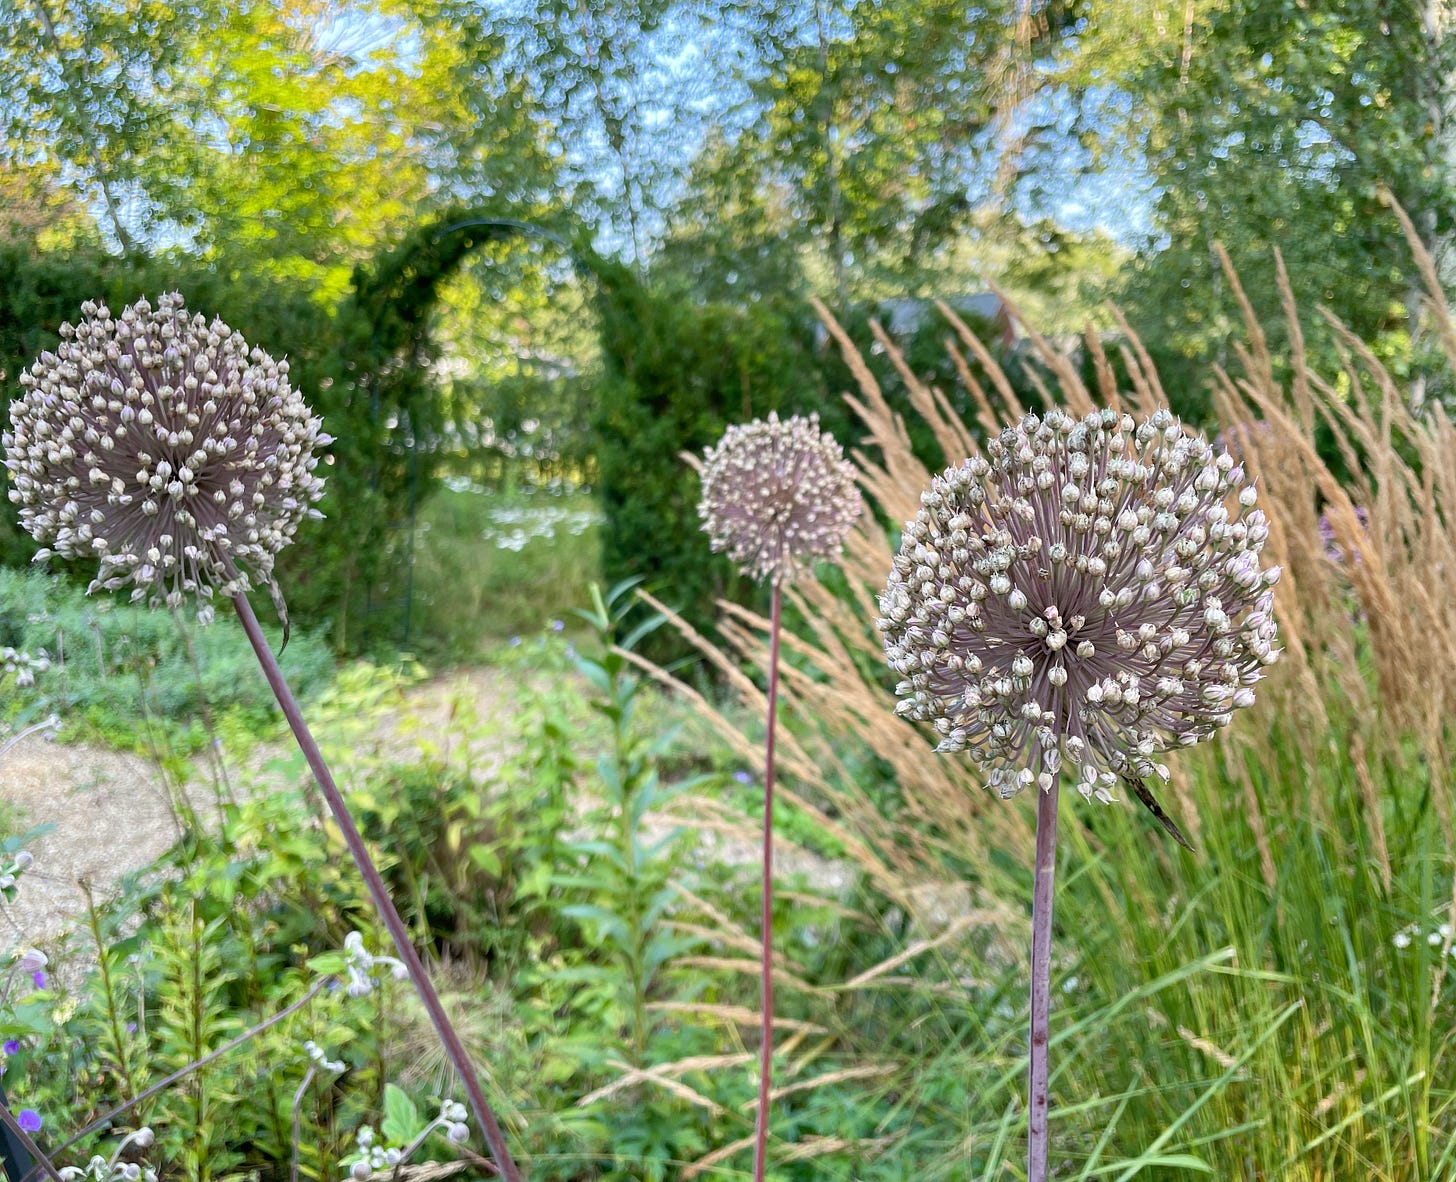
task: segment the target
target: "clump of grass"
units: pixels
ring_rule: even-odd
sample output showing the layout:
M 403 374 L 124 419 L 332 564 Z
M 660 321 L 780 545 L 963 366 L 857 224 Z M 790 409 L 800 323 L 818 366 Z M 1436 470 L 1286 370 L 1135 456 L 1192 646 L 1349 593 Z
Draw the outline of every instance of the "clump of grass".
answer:
M 1214 374 L 1223 429 L 1255 475 L 1272 527 L 1267 556 L 1285 568 L 1277 605 L 1290 660 L 1274 672 L 1250 717 L 1175 769 L 1170 809 L 1200 852 L 1180 866 L 1129 809 L 1072 813 L 1062 912 L 1052 951 L 1058 1069 L 1052 1079 L 1051 1158 L 1061 1177 L 1126 1179 L 1152 1169 L 1161 1177 L 1379 1178 L 1413 1182 L 1456 1170 L 1456 1035 L 1447 1016 L 1455 1004 L 1451 712 L 1456 686 L 1456 432 L 1441 412 L 1413 413 L 1391 373 L 1348 333 L 1343 373 L 1315 374 L 1297 344 L 1282 382 L 1249 305 L 1238 372 Z M 1031 812 L 995 806 L 969 764 L 932 755 L 928 737 L 897 716 L 873 623 L 898 524 L 914 516 L 929 475 L 849 340 L 824 313 L 860 386 L 848 399 L 867 429 L 856 463 L 874 508 L 849 538 L 841 589 L 809 584 L 792 590 L 795 627 L 784 634 L 780 792 L 801 804 L 928 940 L 958 927 L 939 904 L 964 883 L 957 935 L 897 978 L 906 1020 L 900 1071 L 887 1086 L 885 1125 L 911 1128 L 901 1147 L 921 1177 L 1016 1177 L 1024 1055 L 1004 984 L 1026 973 L 1020 938 L 1030 901 L 1031 873 L 1000 851 L 1030 848 Z M 1024 414 L 1004 373 L 966 326 L 945 309 L 953 334 L 947 344 L 979 412 L 977 425 L 957 421 L 940 393 L 918 382 L 885 339 L 916 406 L 947 455 L 977 455 L 978 439 Z M 1128 332 L 1116 368 L 1094 333 L 1087 336 L 1093 380 L 1032 334 L 1047 379 L 1042 398 L 1080 416 L 1102 405 L 1149 415 L 1167 403 L 1146 352 Z M 768 620 L 725 603 L 722 650 L 683 628 L 750 711 L 763 710 L 763 694 L 742 666 L 766 666 Z M 1424 255 L 1440 339 L 1456 365 L 1456 333 Z M 695 702 L 748 759 L 755 742 L 704 698 Z M 1352 478 L 1342 484 L 1316 441 L 1327 436 Z M 964 1001 L 946 986 L 979 980 Z M 984 385 L 971 376 L 969 356 L 985 367 Z

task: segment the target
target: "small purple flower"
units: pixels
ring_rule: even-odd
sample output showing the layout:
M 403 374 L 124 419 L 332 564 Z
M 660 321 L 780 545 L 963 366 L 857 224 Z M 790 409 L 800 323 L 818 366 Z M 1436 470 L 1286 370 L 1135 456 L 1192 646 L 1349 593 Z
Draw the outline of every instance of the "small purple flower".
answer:
M 519 647 L 522 643 L 522 639 L 519 635 L 510 637 L 509 643 L 511 647 Z
M 47 974 L 42 970 L 37 970 L 32 975 L 33 984 L 36 989 L 42 989 L 46 988 L 47 982 Z
M 565 626 L 563 621 L 559 619 L 555 619 L 551 621 L 551 627 L 553 631 L 559 633 L 563 631 Z
M 9 1039 L 4 1042 L 0 1049 L 7 1056 L 13 1056 L 18 1054 L 20 1050 L 20 1044 L 18 1040 L 14 1039 Z
M 741 769 L 733 773 L 733 779 L 738 783 L 744 785 L 751 785 L 753 782 L 753 777 L 751 773 Z
M 133 1021 L 125 1023 L 125 1032 L 129 1034 L 133 1034 L 137 1032 L 138 1028 L 137 1023 Z
M 19 1127 L 27 1133 L 33 1133 L 41 1130 L 43 1123 L 42 1119 L 38 1113 L 30 1109 L 22 1109 L 16 1114 Z

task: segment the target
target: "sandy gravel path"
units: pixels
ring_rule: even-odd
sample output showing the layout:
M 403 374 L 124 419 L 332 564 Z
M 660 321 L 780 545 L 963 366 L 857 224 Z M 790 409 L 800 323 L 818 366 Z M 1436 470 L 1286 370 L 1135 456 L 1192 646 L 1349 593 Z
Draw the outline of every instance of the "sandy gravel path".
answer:
M 0 905 L 0 952 L 17 945 L 53 946 L 85 911 L 88 886 L 100 901 L 113 893 L 124 876 L 153 864 L 174 842 L 179 834 L 161 771 L 152 759 L 90 745 L 54 743 L 37 734 L 24 739 L 0 758 L 0 796 L 18 808 L 26 825 L 49 827 L 27 846 L 36 860 L 14 905 Z M 494 669 L 480 668 L 434 678 L 406 691 L 402 702 L 360 741 L 390 759 L 404 760 L 420 742 L 440 742 L 450 724 L 452 703 L 463 695 L 484 717 L 510 710 L 514 689 L 510 675 Z M 696 857 L 728 865 L 755 863 L 759 853 L 751 825 L 735 831 L 702 831 Z M 783 875 L 805 872 L 822 887 L 843 891 L 853 877 L 849 870 L 784 843 L 777 855 Z M 267 766 L 292 747 L 269 744 L 256 749 L 242 769 L 230 763 L 230 782 L 239 791 L 281 784 L 280 773 Z M 494 727 L 471 747 L 471 764 L 475 774 L 489 776 L 517 746 L 512 726 Z M 189 801 L 205 816 L 215 795 L 210 778 L 188 785 Z
M 0 758 L 0 798 L 19 812 L 23 826 L 46 828 L 26 846 L 35 860 L 13 905 L 0 904 L 0 951 L 18 942 L 43 946 L 59 938 L 85 910 L 87 887 L 101 900 L 114 891 L 124 876 L 154 863 L 180 836 L 163 774 L 154 759 L 88 744 L 61 744 L 35 733 L 21 740 Z M 378 747 L 393 757 L 407 758 L 414 734 L 438 736 L 447 724 L 451 700 L 461 692 L 470 695 L 481 711 L 501 709 L 503 680 L 494 670 L 482 670 L 436 678 L 408 690 L 400 710 L 387 715 L 378 732 Z M 229 781 L 237 791 L 281 784 L 278 773 L 266 770 L 272 759 L 292 749 L 282 744 L 264 744 L 252 752 L 243 768 L 229 761 Z M 204 816 L 213 812 L 214 788 L 199 758 L 198 778 L 186 786 L 189 802 Z M 504 755 L 504 739 L 495 750 L 474 752 L 479 767 L 491 767 Z M 411 716 L 411 726 L 397 730 L 400 716 Z

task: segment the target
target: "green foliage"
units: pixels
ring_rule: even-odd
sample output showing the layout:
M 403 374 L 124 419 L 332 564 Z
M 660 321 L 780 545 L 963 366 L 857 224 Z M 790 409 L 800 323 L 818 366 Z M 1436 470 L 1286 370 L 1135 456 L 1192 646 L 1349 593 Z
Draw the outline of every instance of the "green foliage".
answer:
M 571 814 L 562 788 L 571 783 L 577 767 L 571 739 L 576 730 L 558 700 L 526 691 L 522 704 L 523 744 L 519 752 L 488 776 L 475 762 L 474 747 L 496 735 L 496 725 L 479 715 L 473 700 L 462 693 L 449 702 L 451 727 L 447 743 L 419 732 L 419 758 L 408 763 L 382 762 L 367 772 L 349 798 L 367 835 L 390 844 L 393 853 L 383 873 L 414 927 L 419 942 L 479 968 L 508 985 L 513 971 L 562 937 L 552 915 L 553 879 Z
M 698 519 L 696 478 L 680 457 L 683 452 L 699 453 L 717 441 L 727 424 L 764 415 L 821 409 L 831 401 L 813 351 L 812 330 L 800 311 L 767 299 L 744 306 L 687 304 L 670 293 L 648 292 L 624 274 L 604 276 L 600 303 L 606 376 L 594 420 L 600 501 L 605 517 L 602 533 L 603 573 L 609 581 L 640 577 L 684 609 L 695 626 L 711 627 L 713 601 L 722 596 L 741 599 L 752 591 L 722 558 L 709 557 Z
M 412 524 L 416 508 L 436 488 L 445 438 L 462 427 L 449 421 L 450 404 L 431 372 L 438 355 L 434 338 L 438 293 L 474 250 L 514 241 L 524 234 L 539 233 L 559 242 L 550 230 L 526 224 L 508 210 L 451 208 L 424 223 L 397 245 L 354 271 L 354 294 L 341 305 L 331 339 L 353 375 L 336 396 L 315 403 L 330 431 L 354 453 L 349 463 L 334 445 L 339 462 L 321 507 L 327 516 L 332 504 L 349 506 L 335 515 L 354 526 L 323 533 L 309 553 L 335 599 L 339 630 L 335 643 L 358 651 L 383 638 L 399 643 L 399 611 L 380 611 L 408 598 L 408 572 L 399 534 Z M 473 407 L 453 407 L 468 415 Z M 580 247 L 578 257 L 593 257 Z M 306 589 L 309 579 L 298 571 Z
M 1110 73 L 1133 98 L 1130 111 L 1157 188 L 1157 235 L 1128 277 L 1122 299 L 1134 313 L 1135 326 L 1155 348 L 1166 386 L 1205 383 L 1200 369 L 1213 361 L 1228 364 L 1227 343 L 1241 318 L 1213 250 L 1219 242 L 1231 253 L 1256 308 L 1280 306 L 1271 243 L 1281 250 L 1311 348 L 1331 352 L 1331 332 L 1314 310 L 1322 305 L 1377 349 L 1390 334 L 1413 330 L 1420 317 L 1418 284 L 1398 222 L 1380 198 L 1384 187 L 1414 216 L 1425 244 L 1439 259 L 1456 225 L 1449 162 L 1450 121 L 1437 114 L 1449 103 L 1453 39 L 1431 35 L 1424 6 L 1348 0 L 1312 6 L 1290 2 L 1190 3 L 1186 21 L 1151 22 L 1142 4 L 1106 12 L 1090 31 L 1087 62 L 1101 68 L 1093 85 L 1105 85 Z M 1266 324 L 1276 354 L 1287 355 L 1290 343 L 1280 320 Z
M 61 1134 L 84 1123 L 315 991 L 316 996 L 297 1013 L 142 1104 L 124 1123 L 156 1127 L 160 1156 L 191 1180 L 287 1162 L 291 1151 L 293 1095 L 308 1065 L 300 1044 L 310 1038 L 349 1062 L 350 1090 L 313 1096 L 302 1111 L 304 1161 L 311 1177 L 326 1177 L 346 1148 L 353 1126 L 378 1102 L 380 1042 L 394 1027 L 378 996 L 347 1000 L 341 991 L 318 993 L 314 973 L 304 963 L 309 951 L 340 947 L 348 930 L 367 925 L 368 909 L 359 886 L 341 870 L 338 854 L 291 792 L 225 807 L 220 833 L 193 834 L 162 861 L 164 873 L 135 880 L 118 900 L 93 909 L 89 924 L 98 968 L 77 994 L 59 994 L 42 1007 L 50 1022 L 33 1030 L 16 1084 L 39 1110 L 52 1114 L 47 1127 Z M 77 1152 L 103 1144 L 92 1135 Z
M 163 745 L 187 753 L 211 741 L 202 727 L 210 706 L 233 727 L 265 731 L 277 714 L 273 697 L 259 672 L 245 636 L 223 613 L 214 625 L 204 628 L 178 616 L 115 603 L 110 597 L 87 597 L 58 576 L 0 568 L 0 645 L 50 654 L 53 666 L 30 687 L 7 697 L 4 714 L 42 707 L 57 711 L 72 734 L 97 732 L 113 745 L 147 749 L 160 735 Z M 309 697 L 326 685 L 332 674 L 334 658 L 314 633 L 296 632 L 281 659 L 285 673 L 301 695 Z
M 752 1005 L 753 868 L 707 862 L 670 816 L 676 801 L 702 817 L 727 777 L 663 780 L 665 761 L 683 759 L 672 707 L 643 686 L 626 657 L 600 643 L 619 634 L 628 597 L 618 591 L 583 613 L 597 640 L 575 662 L 557 633 L 502 653 L 512 694 L 507 717 L 477 716 L 467 695 L 389 737 L 412 676 L 356 666 L 312 711 L 420 945 L 455 966 L 451 1009 L 474 1014 L 466 1037 L 501 1087 L 532 1177 L 560 1181 L 671 1179 L 685 1163 L 748 1135 L 752 1030 L 720 1017 Z M 1054 975 L 1057 1155 L 1068 1178 L 1221 1176 L 1248 1159 L 1262 1176 L 1300 1178 L 1315 1162 L 1342 1177 L 1349 1162 L 1382 1163 L 1392 1178 L 1442 1177 L 1454 1042 L 1440 1015 L 1456 1000 L 1456 978 L 1425 938 L 1448 922 L 1449 877 L 1430 777 L 1415 760 L 1358 765 L 1341 739 L 1307 754 L 1308 735 L 1279 724 L 1255 752 L 1219 747 L 1186 762 L 1209 869 L 1192 878 L 1177 849 L 1149 837 L 1126 809 L 1068 814 Z M 946 922 L 974 921 L 945 942 L 857 880 L 853 862 L 834 864 L 830 887 L 782 881 L 774 922 L 781 963 L 779 1080 L 791 1090 L 775 1106 L 774 1142 L 817 1147 L 801 1159 L 775 1154 L 779 1182 L 1017 1177 L 1024 1060 L 1024 948 L 1008 926 L 1026 912 L 1030 863 L 1011 852 L 976 868 L 976 895 L 953 905 Z M 279 792 L 227 809 L 219 837 L 192 839 L 167 860 L 176 876 L 138 885 L 94 921 L 100 965 L 75 1002 L 32 994 L 12 1027 L 28 1043 L 6 1078 L 13 1093 L 70 1128 L 194 1054 L 301 998 L 349 929 L 368 926 L 369 912 L 330 832 L 295 793 Z M 179 1175 L 286 1168 L 305 1036 L 348 1063 L 345 1075 L 315 1081 L 300 1108 L 304 1175 L 330 1177 L 367 1119 L 401 1142 L 433 1113 L 428 1074 L 400 1070 L 422 1054 L 418 1019 L 384 995 L 355 1000 L 327 995 L 142 1110 Z M 1391 837 L 1389 890 L 1369 828 L 1361 776 L 1370 776 Z M 733 758 L 698 739 L 698 758 L 729 768 Z M 811 820 L 784 834 L 823 847 Z M 210 1144 L 210 1166 L 187 1160 L 193 1145 Z
M 440 192 L 490 192 L 525 203 L 549 189 L 554 163 L 541 149 L 529 93 L 520 79 L 500 69 L 501 43 L 465 5 L 449 0 L 364 0 L 345 11 L 319 4 L 253 5 L 207 0 L 165 6 L 144 0 L 81 0 L 61 6 L 12 6 L 0 11 L 0 89 L 9 97 L 0 126 L 0 161 L 50 170 L 95 209 L 103 230 L 127 253 L 180 241 L 205 258 L 226 260 L 231 276 L 298 278 L 338 298 L 352 267 Z
M 1203 866 L 1156 836 L 1129 809 L 1087 810 L 1076 800 L 1065 814 L 1053 980 L 1053 1160 L 1069 1179 L 1251 1176 L 1308 1179 L 1371 1173 L 1409 1180 L 1442 1176 L 1455 1096 L 1449 1068 L 1456 1041 L 1443 1015 L 1456 1000 L 1456 985 L 1440 932 L 1449 929 L 1450 861 L 1434 854 L 1444 827 L 1431 802 L 1429 775 L 1410 766 L 1362 766 L 1336 730 L 1318 742 L 1318 762 L 1310 762 L 1310 737 L 1281 721 L 1257 747 L 1218 746 L 1189 760 L 1185 798 L 1198 815 Z M 955 958 L 933 958 L 898 995 L 909 1038 L 894 1040 L 900 1074 L 886 1081 L 884 1126 L 905 1131 L 891 1178 L 1018 1178 L 1025 1060 L 1024 968 L 1019 948 L 972 951 L 977 980 L 959 999 L 940 986 L 960 973 Z M 1016 860 L 986 876 L 987 894 L 1026 908 L 1031 888 L 1030 860 Z M 1400 848 L 1391 850 L 1392 885 L 1385 887 L 1360 777 L 1367 776 Z

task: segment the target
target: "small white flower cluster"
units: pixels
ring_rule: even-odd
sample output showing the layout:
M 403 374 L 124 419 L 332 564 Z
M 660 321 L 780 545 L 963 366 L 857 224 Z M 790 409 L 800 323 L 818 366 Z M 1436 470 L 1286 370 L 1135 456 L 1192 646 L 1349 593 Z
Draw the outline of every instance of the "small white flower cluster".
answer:
M 143 299 L 113 318 L 106 305 L 87 302 L 79 325 L 62 325 L 60 345 L 19 376 L 23 394 L 11 404 L 10 429 L 3 437 L 10 500 L 19 506 L 21 523 L 43 548 L 36 557 L 98 558 L 101 570 L 89 590 L 131 588 L 132 599 L 176 608 L 192 597 L 203 620 L 210 619 L 214 593 L 230 596 L 249 587 L 247 570 L 272 589 L 274 560 L 323 492 L 314 449 L 330 441 L 288 379 L 288 366 L 249 344 L 220 320 L 188 315 L 179 294 L 163 294 L 155 309 Z
M 1166 410 L 1141 423 L 1107 410 L 1079 420 L 1055 408 L 1027 418 L 989 444 L 987 454 L 946 470 L 921 497 L 922 510 L 907 526 L 880 604 L 888 664 L 899 676 L 900 715 L 935 725 L 941 751 L 969 750 L 1004 797 L 1034 784 L 1047 791 L 1066 764 L 1076 769 L 1082 794 L 1108 802 L 1119 781 L 1168 780 L 1169 772 L 1156 753 L 1205 739 L 1254 700 L 1253 687 L 1279 655 L 1271 590 L 1281 571 L 1259 564 L 1270 529 L 1240 462 L 1184 429 Z
M 303 1049 L 306 1055 L 319 1070 L 336 1074 L 341 1073 L 346 1069 L 346 1064 L 341 1060 L 332 1060 L 328 1059 L 325 1052 L 312 1040 L 307 1040 L 303 1045 Z
M 402 981 L 408 978 L 408 970 L 404 963 L 393 957 L 371 954 L 366 950 L 362 934 L 354 930 L 345 938 L 346 967 L 348 975 L 347 994 L 352 997 L 361 997 L 370 993 L 379 984 L 374 974 L 377 968 L 387 968 L 395 981 Z
M 481 531 L 481 537 L 498 548 L 518 552 L 537 539 L 555 540 L 563 531 L 573 537 L 580 536 L 589 528 L 602 520 L 600 513 L 593 511 L 572 510 L 549 506 L 520 508 L 506 507 L 487 510 L 488 525 Z
M 25 850 L 21 850 L 7 863 L 0 863 L 0 890 L 5 890 L 15 885 L 22 874 L 32 866 L 34 861 L 33 855 Z M 42 956 L 42 964 L 34 967 L 38 968 L 44 967 L 44 960 Z
M 1403 950 L 1410 947 L 1420 938 L 1423 928 L 1420 923 L 1411 923 L 1396 933 L 1392 940 L 1394 947 Z M 1428 932 L 1423 939 L 1430 948 L 1439 949 L 1452 937 L 1452 924 L 1443 922 Z M 1456 942 L 1450 948 L 1450 956 L 1456 960 Z
M 464 1105 L 447 1099 L 442 1101 L 439 1114 L 406 1146 L 390 1146 L 378 1144 L 374 1127 L 365 1124 L 357 1132 L 358 1159 L 350 1166 L 350 1178 L 355 1182 L 363 1182 L 377 1172 L 393 1169 L 407 1160 L 432 1132 L 438 1131 L 453 1145 L 464 1145 L 469 1138 L 468 1113 Z
M 36 675 L 48 672 L 52 664 L 46 650 L 40 649 L 35 657 L 25 651 L 20 651 L 7 646 L 0 649 L 0 667 L 5 675 L 14 675 L 16 688 L 25 688 L 34 685 Z
M 158 1176 L 155 1170 L 144 1165 L 120 1161 L 121 1155 L 129 1146 L 140 1151 L 152 1147 L 155 1138 L 152 1128 L 143 1127 L 126 1136 L 117 1147 L 110 1159 L 100 1155 L 93 1156 L 86 1167 L 65 1167 L 57 1170 L 63 1182 L 158 1182 Z
M 772 412 L 767 419 L 729 427 L 717 445 L 707 450 L 702 458 L 702 500 L 698 508 L 713 551 L 724 551 L 750 578 L 789 583 L 815 559 L 836 557 L 862 507 L 853 469 L 832 435 L 821 431 L 817 415 L 781 420 Z

